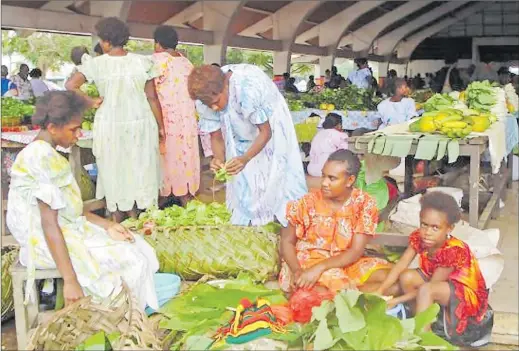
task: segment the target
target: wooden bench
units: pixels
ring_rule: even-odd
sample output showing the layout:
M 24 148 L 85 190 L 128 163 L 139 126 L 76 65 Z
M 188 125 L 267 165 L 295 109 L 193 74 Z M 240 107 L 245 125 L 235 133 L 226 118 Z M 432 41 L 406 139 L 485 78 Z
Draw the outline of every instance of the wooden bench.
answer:
M 10 270 L 12 277 L 13 292 L 15 319 L 17 343 L 19 350 L 25 350 L 27 346 L 29 332 L 32 328 L 36 327 L 41 314 L 39 310 L 39 295 L 36 286 L 36 284 L 32 287 L 34 296 L 34 302 L 30 302 L 26 305 L 24 304 L 25 296 L 25 283 L 27 280 L 27 267 L 21 265 L 17 258 L 16 262 L 12 265 Z M 43 270 L 37 269 L 35 272 L 35 280 L 40 280 L 52 278 L 61 278 L 60 272 L 56 269 Z

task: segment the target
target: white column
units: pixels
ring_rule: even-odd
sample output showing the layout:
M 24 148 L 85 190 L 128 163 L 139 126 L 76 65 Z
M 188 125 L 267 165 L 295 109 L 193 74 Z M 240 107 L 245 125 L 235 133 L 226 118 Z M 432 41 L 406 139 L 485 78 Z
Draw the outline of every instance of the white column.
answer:
M 334 56 L 328 55 L 330 56 L 327 56 L 319 57 L 319 64 L 321 72 L 320 71 L 321 77 L 323 77 L 325 76 L 325 71 L 327 70 L 331 70 L 331 69 L 334 64 Z
M 273 55 L 273 72 L 274 76 L 281 75 L 286 72 L 290 73 L 290 66 L 291 52 L 287 51 L 281 51 L 279 52 L 274 52 Z

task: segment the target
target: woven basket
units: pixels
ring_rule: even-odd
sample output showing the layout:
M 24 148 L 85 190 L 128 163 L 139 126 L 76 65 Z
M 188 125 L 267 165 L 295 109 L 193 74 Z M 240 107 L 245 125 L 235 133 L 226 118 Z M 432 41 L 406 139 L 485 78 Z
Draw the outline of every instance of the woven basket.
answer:
M 10 271 L 11 266 L 15 262 L 19 252 L 19 248 L 15 246 L 8 246 L 1 249 L 1 282 L 2 286 L 1 299 L 1 321 L 3 322 L 13 317 L 14 313 L 13 289 L 12 284 L 12 279 Z
M 136 304 L 127 287 L 123 282 L 123 289 L 114 300 L 107 300 L 100 304 L 93 303 L 91 297 L 86 297 L 74 303 L 55 313 L 51 319 L 37 328 L 28 343 L 27 350 L 73 350 L 91 336 L 101 331 L 107 334 L 118 332 L 122 335 L 112 346 L 114 350 L 160 350 L 160 343 L 155 328 Z

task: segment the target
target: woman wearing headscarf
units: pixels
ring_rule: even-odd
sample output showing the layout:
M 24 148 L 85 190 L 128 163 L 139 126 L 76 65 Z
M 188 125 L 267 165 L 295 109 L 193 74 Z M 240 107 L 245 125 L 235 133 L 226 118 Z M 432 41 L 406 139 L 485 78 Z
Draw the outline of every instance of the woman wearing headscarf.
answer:
M 226 192 L 227 206 L 232 214 L 231 222 L 236 225 L 264 225 L 276 219 L 284 226 L 288 225 L 285 213 L 287 203 L 300 198 L 307 192 L 307 188 L 302 164 L 300 158 L 298 144 L 290 112 L 283 97 L 271 79 L 258 67 L 246 64 L 236 64 L 220 68 L 210 65 L 201 66 L 193 70 L 188 81 L 188 86 L 191 97 L 200 101 L 209 108 L 200 117 L 200 128 L 202 132 L 210 133 L 213 155 L 210 168 L 215 172 L 223 168 L 234 177 L 229 181 Z

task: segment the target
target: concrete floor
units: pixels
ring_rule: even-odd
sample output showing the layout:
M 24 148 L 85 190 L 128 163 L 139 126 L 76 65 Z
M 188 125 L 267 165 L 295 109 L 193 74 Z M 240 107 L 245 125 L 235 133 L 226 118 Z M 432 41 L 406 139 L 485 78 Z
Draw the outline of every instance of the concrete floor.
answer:
M 519 265 L 519 255 L 518 222 L 519 218 L 518 203 L 518 182 L 514 182 L 513 188 L 508 191 L 507 201 L 499 216 L 489 224 L 489 228 L 499 228 L 501 233 L 501 242 L 499 248 L 505 256 L 505 268 L 502 275 L 490 295 L 490 304 L 496 312 L 493 340 L 495 343 L 479 349 L 480 350 L 519 350 L 519 344 L 517 338 L 519 326 L 518 318 L 519 314 L 518 293 L 519 279 L 518 275 Z M 202 201 L 213 202 L 213 195 L 215 200 L 221 202 L 225 202 L 225 189 L 221 188 L 213 194 L 212 187 L 212 177 L 205 172 L 202 176 L 202 184 L 200 193 L 197 197 Z M 2 350 L 17 350 L 14 320 L 2 324 L 1 337 Z M 5 240 L 1 243 L 5 245 Z

